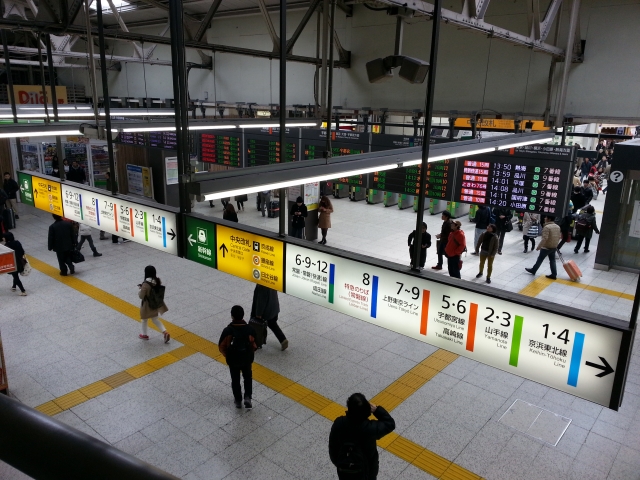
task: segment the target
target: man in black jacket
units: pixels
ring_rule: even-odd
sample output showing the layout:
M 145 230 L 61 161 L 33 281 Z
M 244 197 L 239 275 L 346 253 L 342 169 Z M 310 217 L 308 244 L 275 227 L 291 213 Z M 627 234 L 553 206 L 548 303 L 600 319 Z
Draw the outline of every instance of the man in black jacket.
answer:
M 302 196 L 298 196 L 296 200 L 296 204 L 290 209 L 292 217 L 293 236 L 302 239 L 303 237 L 303 232 L 305 225 L 305 220 L 308 215 L 307 207 L 304 205 Z
M 492 213 L 496 220 L 497 234 L 499 237 L 499 241 L 498 254 L 502 256 L 502 249 L 504 241 L 505 236 L 507 232 L 512 230 L 513 227 L 511 221 L 513 215 L 511 210 L 504 208 L 495 207 Z
M 254 291 L 251 313 L 251 318 L 255 318 L 267 323 L 267 325 L 272 331 L 280 343 L 282 352 L 288 348 L 288 341 L 285 335 L 280 328 L 277 322 L 279 313 L 279 303 L 277 291 L 260 284 L 256 284 Z
M 232 321 L 223 331 L 218 342 L 219 350 L 225 358 L 230 371 L 234 401 L 236 408 L 242 408 L 242 390 L 240 382 L 240 375 L 242 374 L 244 381 L 244 405 L 246 409 L 252 409 L 252 364 L 254 360 L 254 353 L 256 349 L 255 338 L 255 331 L 244 319 L 244 309 L 238 305 L 234 305 L 231 310 L 231 315 Z
M 487 227 L 490 223 L 491 213 L 491 209 L 484 205 L 479 205 L 475 217 L 476 224 L 475 228 L 474 237 L 474 245 L 477 246 L 480 236 L 486 231 Z M 471 255 L 478 255 L 478 251 L 476 249 Z
M 339 480 L 356 478 L 364 480 L 376 480 L 379 469 L 379 459 L 376 442 L 391 432 L 395 429 L 395 421 L 383 407 L 370 404 L 362 393 L 355 393 L 348 398 L 346 416 L 339 417 L 335 420 L 331 429 L 329 441 L 329 452 L 332 463 L 336 466 Z M 368 418 L 372 413 L 378 420 L 369 420 Z
M 588 205 L 593 199 L 594 194 L 588 179 L 583 180 L 583 186 L 581 192 L 584 198 L 585 204 L 586 205 Z
M 60 275 L 67 276 L 67 265 L 71 274 L 76 273 L 70 257 L 70 253 L 74 249 L 75 237 L 72 224 L 62 219 L 59 215 L 53 214 L 54 222 L 49 228 L 48 235 L 48 250 L 56 252 L 60 270 Z
M 3 188 L 8 198 L 6 201 L 6 207 L 13 209 L 16 219 L 19 219 L 17 208 L 17 192 L 19 191 L 19 187 L 16 181 L 11 178 L 11 174 L 5 171 L 4 176 Z
M 449 236 L 451 232 L 451 214 L 448 210 L 442 211 L 442 217 L 443 223 L 441 229 L 441 233 L 436 235 L 437 240 L 438 238 L 437 249 L 438 261 L 437 265 L 433 266 L 432 269 L 437 270 L 442 270 L 444 252 L 448 241 Z
M 66 179 L 73 182 L 80 183 L 86 183 L 86 175 L 84 170 L 79 164 L 76 160 L 74 160 L 70 169 L 66 174 Z

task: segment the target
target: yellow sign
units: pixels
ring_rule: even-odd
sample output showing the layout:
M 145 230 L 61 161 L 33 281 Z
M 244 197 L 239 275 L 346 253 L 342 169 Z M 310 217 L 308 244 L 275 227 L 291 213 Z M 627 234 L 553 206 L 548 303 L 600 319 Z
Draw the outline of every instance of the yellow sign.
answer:
M 61 187 L 60 183 L 33 176 L 32 179 L 32 184 L 34 200 L 34 206 L 39 209 L 58 215 L 63 216 Z
M 515 128 L 514 120 L 504 119 L 486 119 L 482 118 L 477 124 L 477 128 L 488 128 L 505 130 L 509 130 L 513 131 Z M 455 128 L 471 129 L 470 118 L 457 118 L 455 122 Z M 549 128 L 544 125 L 544 121 L 535 120 L 537 121 L 531 121 L 533 124 L 532 131 L 538 131 L 549 130 Z M 528 120 L 522 120 L 520 126 L 520 130 L 523 131 Z
M 40 105 L 44 104 L 44 98 L 42 94 L 42 87 L 33 85 L 13 85 L 17 105 Z M 56 95 L 58 104 L 68 104 L 67 94 L 67 90 L 65 86 L 56 86 Z M 51 87 L 46 85 L 45 90 L 48 104 L 52 104 Z
M 216 241 L 217 257 L 217 268 L 221 271 L 255 283 L 258 283 L 279 291 L 283 292 L 283 242 L 247 232 L 220 225 L 217 225 Z

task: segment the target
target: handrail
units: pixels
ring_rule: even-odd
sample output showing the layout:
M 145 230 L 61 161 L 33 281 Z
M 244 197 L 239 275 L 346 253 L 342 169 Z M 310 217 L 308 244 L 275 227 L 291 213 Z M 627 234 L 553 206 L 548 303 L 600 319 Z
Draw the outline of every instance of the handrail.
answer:
M 178 480 L 175 476 L 169 474 L 78 430 L 4 395 L 0 395 L 0 459 L 6 463 L 37 480 L 89 480 L 135 479 L 140 480 Z

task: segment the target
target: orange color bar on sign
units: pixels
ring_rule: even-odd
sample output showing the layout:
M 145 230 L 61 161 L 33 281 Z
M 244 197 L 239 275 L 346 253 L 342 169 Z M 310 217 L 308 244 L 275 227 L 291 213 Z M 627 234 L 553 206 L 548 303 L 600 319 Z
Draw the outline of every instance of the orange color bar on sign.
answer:
M 466 350 L 473 352 L 474 350 L 474 346 L 476 326 L 477 312 L 478 308 L 478 304 L 472 303 L 470 305 L 470 313 L 468 325 L 467 337 Z
M 117 206 L 115 203 L 113 206 L 114 212 L 115 226 L 115 230 L 118 231 L 118 219 Z
M 427 326 L 429 310 L 430 292 L 429 290 L 423 290 L 423 295 L 422 308 L 421 317 L 420 334 L 427 336 Z
M 130 210 L 129 214 L 130 220 L 130 233 L 133 238 L 134 235 L 134 223 L 133 210 L 131 207 Z

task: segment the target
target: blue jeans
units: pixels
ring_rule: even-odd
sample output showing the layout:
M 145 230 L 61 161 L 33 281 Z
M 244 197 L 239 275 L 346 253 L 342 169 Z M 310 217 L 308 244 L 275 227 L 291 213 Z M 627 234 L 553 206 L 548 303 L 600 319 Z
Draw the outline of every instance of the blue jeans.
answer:
M 541 248 L 538 258 L 535 264 L 532 268 L 533 273 L 535 274 L 547 256 L 549 259 L 550 267 L 552 276 L 557 276 L 557 273 L 555 257 L 556 249 L 547 249 Z

